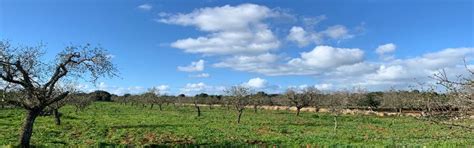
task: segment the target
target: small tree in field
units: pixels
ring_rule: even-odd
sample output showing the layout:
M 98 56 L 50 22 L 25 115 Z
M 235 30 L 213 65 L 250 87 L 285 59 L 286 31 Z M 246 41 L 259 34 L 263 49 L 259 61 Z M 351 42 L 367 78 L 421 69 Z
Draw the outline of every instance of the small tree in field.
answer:
M 203 93 L 196 95 L 194 98 L 194 105 L 196 109 L 198 114 L 197 113 L 198 117 L 201 116 L 201 112 L 199 104 L 204 102 L 202 101 L 207 98 L 209 95 L 205 93 Z
M 228 94 L 233 103 L 235 107 L 238 112 L 238 116 L 237 123 L 240 123 L 241 119 L 241 117 L 246 106 L 249 105 L 250 101 L 250 94 L 251 96 L 250 90 L 249 88 L 242 86 L 234 86 L 224 91 Z
M 6 101 L 9 103 L 24 108 L 26 112 L 24 123 L 20 131 L 20 135 L 19 142 L 21 147 L 29 147 L 35 120 L 45 108 L 64 99 L 70 92 L 68 91 L 62 92 L 58 91 L 57 86 L 60 81 L 66 78 L 86 78 L 87 74 L 90 74 L 90 78 L 94 81 L 103 76 L 114 76 L 116 70 L 105 50 L 99 47 L 94 48 L 89 45 L 83 46 L 70 46 L 58 54 L 55 62 L 43 62 L 41 58 L 43 51 L 41 50 L 42 46 L 34 47 L 13 47 L 7 42 L 0 41 L 0 77 L 3 82 L 7 84 L 6 87 L 13 91 L 21 91 L 22 97 L 12 98 Z
M 94 100 L 93 99 L 93 98 L 88 95 L 84 93 L 78 93 L 70 95 L 66 98 L 66 100 L 67 104 L 73 105 L 75 107 L 75 111 L 76 113 L 83 110 L 88 106 L 91 105 Z
M 315 97 L 313 90 L 313 88 L 307 88 L 302 92 L 304 93 L 298 92 L 294 89 L 289 89 L 287 90 L 285 96 L 294 104 L 297 109 L 297 114 L 295 115 L 299 116 L 300 112 L 300 111 L 302 108 L 310 106 L 310 105 Z M 315 87 L 314 90 L 316 90 Z

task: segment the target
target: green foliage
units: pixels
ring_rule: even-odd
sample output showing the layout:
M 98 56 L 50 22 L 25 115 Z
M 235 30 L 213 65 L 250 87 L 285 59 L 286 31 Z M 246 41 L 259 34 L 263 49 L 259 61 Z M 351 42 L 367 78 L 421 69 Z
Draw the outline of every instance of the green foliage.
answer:
M 357 104 L 357 105 L 362 106 L 370 107 L 375 109 L 378 108 L 381 103 L 379 98 L 382 96 L 382 93 L 374 92 L 370 92 L 372 93 L 368 93 L 365 98 L 362 98 Z
M 98 90 L 96 91 L 95 91 L 91 93 L 90 94 L 93 99 L 97 101 L 111 101 L 111 99 L 112 95 L 108 92 L 106 91 Z
M 82 112 L 75 112 L 74 106 L 65 106 L 60 110 L 63 114 L 63 124 L 59 126 L 54 126 L 54 119 L 50 117 L 39 117 L 35 124 L 32 144 L 39 146 L 58 147 L 65 145 L 92 146 L 132 145 L 149 146 L 169 145 L 182 146 L 204 145 L 225 147 L 232 146 L 265 146 L 280 145 L 284 147 L 299 147 L 308 145 L 317 146 L 374 146 L 378 147 L 385 146 L 435 146 L 456 147 L 468 145 L 474 145 L 474 132 L 458 127 L 434 124 L 430 122 L 409 117 L 383 117 L 347 115 L 338 116 L 338 129 L 334 131 L 333 115 L 324 113 L 304 112 L 298 117 L 289 111 L 279 111 L 263 110 L 257 113 L 245 112 L 240 125 L 235 122 L 237 111 L 230 111 L 225 108 L 204 109 L 205 115 L 196 118 L 194 107 L 190 106 L 181 107 L 177 109 L 172 106 L 165 106 L 163 111 L 138 106 L 124 105 L 113 102 L 96 102 Z M 0 145 L 16 145 L 18 140 L 18 130 L 23 120 L 24 111 L 19 109 L 2 109 L 0 113 Z M 474 123 L 474 120 L 464 120 L 463 124 L 468 125 Z

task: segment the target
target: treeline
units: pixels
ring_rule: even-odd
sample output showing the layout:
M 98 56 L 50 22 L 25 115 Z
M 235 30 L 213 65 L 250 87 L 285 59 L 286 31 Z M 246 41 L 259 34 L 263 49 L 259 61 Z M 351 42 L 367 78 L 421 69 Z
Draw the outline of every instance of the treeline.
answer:
M 183 94 L 174 96 L 170 95 L 162 95 L 155 89 L 142 94 L 133 95 L 127 94 L 120 96 L 113 96 L 112 100 L 123 104 L 136 105 L 153 108 L 153 106 L 158 106 L 161 111 L 163 105 L 172 105 L 176 107 L 187 105 L 194 105 L 199 115 L 201 110 L 200 104 L 205 105 L 211 109 L 215 106 L 220 106 L 230 108 L 236 107 L 236 105 L 243 105 L 254 108 L 255 113 L 262 106 L 293 106 L 297 108 L 297 111 L 305 107 L 313 107 L 317 110 L 324 108 L 329 109 L 336 112 L 342 109 L 363 109 L 377 111 L 381 111 L 402 112 L 403 110 L 420 111 L 426 116 L 444 113 L 455 113 L 464 114 L 459 111 L 470 111 L 473 107 L 472 105 L 466 108 L 466 104 L 459 104 L 455 94 L 445 93 L 438 93 L 433 91 L 405 90 L 394 90 L 373 92 L 369 92 L 363 89 L 358 89 L 338 91 L 321 91 L 313 87 L 309 87 L 302 89 L 288 89 L 285 93 L 279 94 L 268 94 L 262 91 L 253 93 L 249 91 L 244 94 L 238 94 L 240 98 L 236 98 L 235 94 L 213 95 L 203 93 L 191 96 L 187 96 Z M 238 87 L 234 89 L 244 89 L 248 90 L 248 88 Z

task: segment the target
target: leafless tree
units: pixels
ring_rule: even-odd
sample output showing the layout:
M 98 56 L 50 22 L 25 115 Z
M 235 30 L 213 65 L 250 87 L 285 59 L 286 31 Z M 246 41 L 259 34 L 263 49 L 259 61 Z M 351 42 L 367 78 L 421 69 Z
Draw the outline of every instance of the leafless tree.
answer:
M 229 97 L 229 98 L 232 102 L 238 112 L 237 124 L 238 123 L 240 123 L 241 119 L 241 117 L 246 106 L 249 105 L 250 101 L 251 90 L 249 88 L 242 86 L 233 86 L 225 90 L 225 92 Z
M 62 80 L 69 78 L 90 78 L 94 83 L 99 77 L 106 76 L 115 76 L 116 70 L 111 61 L 110 57 L 103 48 L 97 47 L 91 47 L 90 45 L 80 46 L 67 46 L 64 51 L 60 52 L 54 62 L 44 62 L 41 58 L 44 52 L 42 50 L 43 46 L 31 47 L 12 47 L 7 41 L 0 41 L 0 77 L 3 82 L 7 84 L 5 87 L 22 92 L 23 96 L 16 98 L 7 100 L 8 103 L 24 108 L 26 111 L 25 121 L 21 130 L 19 141 L 21 147 L 29 147 L 31 137 L 35 120 L 42 111 L 47 107 L 55 103 L 64 99 L 70 92 L 61 92 L 57 91 L 57 84 Z
M 288 89 L 285 94 L 286 98 L 291 101 L 293 105 L 297 108 L 297 112 L 296 115 L 299 116 L 300 112 L 300 111 L 302 108 L 310 106 L 313 100 L 317 97 L 318 91 L 316 88 L 312 87 L 307 87 L 309 88 L 305 88 L 302 92 L 298 92 L 298 90 L 294 89 Z
M 441 102 L 449 105 L 448 115 L 442 114 L 443 116 L 447 116 L 450 118 L 461 118 L 468 115 L 468 111 L 474 109 L 474 78 L 474 71 L 465 64 L 466 69 L 468 74 L 462 75 L 457 75 L 455 79 L 450 79 L 449 75 L 444 69 L 435 74 L 433 78 L 439 82 L 436 83 L 442 86 L 446 89 L 446 96 L 449 100 L 446 102 Z M 438 104 L 433 104 L 438 108 L 445 109 L 447 105 L 441 106 Z M 451 110 L 456 107 L 455 111 Z
M 66 99 L 67 104 L 73 105 L 75 107 L 75 111 L 76 113 L 83 110 L 88 106 L 91 105 L 94 100 L 93 99 L 93 98 L 88 95 L 84 93 L 74 93 L 76 94 L 69 95 Z
M 193 101 L 194 103 L 194 107 L 196 108 L 198 117 L 201 116 L 201 110 L 199 104 L 203 103 L 206 98 L 208 98 L 209 95 L 205 93 L 200 93 L 202 94 L 199 94 L 195 96 Z

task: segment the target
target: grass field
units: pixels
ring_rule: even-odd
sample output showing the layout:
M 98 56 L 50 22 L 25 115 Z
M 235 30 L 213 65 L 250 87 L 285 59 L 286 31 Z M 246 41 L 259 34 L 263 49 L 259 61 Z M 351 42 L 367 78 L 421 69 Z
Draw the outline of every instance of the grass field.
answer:
M 297 145 L 306 146 L 307 144 L 323 146 L 346 145 L 399 146 L 403 145 L 418 146 L 447 146 L 474 145 L 474 132 L 458 127 L 452 127 L 445 125 L 439 125 L 409 117 L 384 117 L 344 115 L 338 117 L 338 128 L 334 130 L 334 117 L 330 114 L 304 112 L 297 118 L 293 112 L 262 110 L 255 114 L 250 108 L 244 112 L 241 125 L 236 123 L 236 111 L 223 108 L 203 108 L 203 117 L 197 117 L 193 107 L 183 107 L 176 109 L 172 106 L 165 106 L 163 111 L 159 111 L 157 106 L 152 109 L 114 103 L 97 102 L 84 111 L 76 113 L 70 105 L 62 108 L 62 125 L 56 127 L 52 117 L 39 117 L 35 125 L 31 144 L 43 146 L 74 145 L 124 145 L 128 144 L 137 145 L 173 145 L 188 144 L 224 146 L 235 145 Z M 16 145 L 20 126 L 23 119 L 23 111 L 19 109 L 0 110 L 0 145 Z M 463 121 L 469 125 L 474 121 Z

